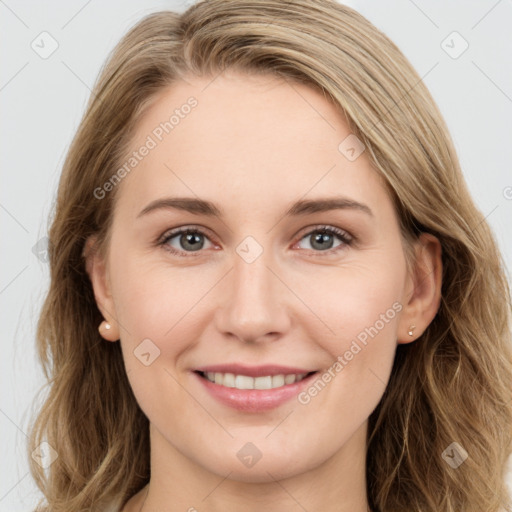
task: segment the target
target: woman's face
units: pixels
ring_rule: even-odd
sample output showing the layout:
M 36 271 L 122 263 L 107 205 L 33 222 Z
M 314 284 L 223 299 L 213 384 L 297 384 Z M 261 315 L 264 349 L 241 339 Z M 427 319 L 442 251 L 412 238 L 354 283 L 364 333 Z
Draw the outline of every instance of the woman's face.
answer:
M 255 482 L 301 474 L 345 453 L 353 454 L 364 446 L 368 418 L 384 394 L 398 341 L 406 342 L 410 319 L 405 315 L 413 287 L 407 274 L 398 221 L 386 189 L 342 117 L 321 94 L 301 84 L 226 72 L 215 80 L 196 77 L 177 83 L 160 94 L 139 123 L 121 183 L 113 186 L 118 194 L 110 245 L 103 288 L 95 281 L 96 297 L 106 318 L 118 329 L 127 373 L 137 401 L 151 423 L 152 453 L 237 480 Z

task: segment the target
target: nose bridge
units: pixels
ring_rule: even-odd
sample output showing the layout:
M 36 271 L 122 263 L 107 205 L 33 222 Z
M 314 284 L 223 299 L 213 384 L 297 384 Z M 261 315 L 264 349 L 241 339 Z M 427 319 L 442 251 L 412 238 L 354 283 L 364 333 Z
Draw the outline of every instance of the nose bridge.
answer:
M 247 237 L 236 249 L 233 260 L 233 267 L 229 281 L 227 296 L 222 302 L 221 329 L 226 333 L 228 332 L 243 340 L 250 341 L 256 341 L 268 334 L 282 333 L 287 327 L 288 323 L 283 286 L 268 267 L 272 267 L 272 250 L 266 250 L 251 237 Z
M 253 260 L 248 260 L 238 254 L 234 259 L 232 291 L 234 296 L 238 297 L 239 301 L 243 301 L 247 299 L 252 300 L 256 306 L 258 301 L 265 296 L 269 299 L 274 287 L 271 283 L 273 276 L 268 267 L 269 263 L 266 251 Z

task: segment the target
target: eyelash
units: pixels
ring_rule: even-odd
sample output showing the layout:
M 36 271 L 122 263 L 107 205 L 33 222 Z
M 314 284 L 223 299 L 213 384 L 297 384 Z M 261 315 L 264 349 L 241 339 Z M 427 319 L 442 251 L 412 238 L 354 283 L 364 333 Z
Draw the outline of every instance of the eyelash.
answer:
M 349 246 L 354 242 L 354 238 L 346 232 L 333 226 L 323 225 L 318 225 L 306 233 L 298 240 L 299 242 L 308 236 L 310 236 L 315 233 L 329 234 L 337 236 L 343 243 L 337 247 L 323 251 L 319 251 L 311 250 L 315 253 L 323 255 L 331 255 Z M 185 233 L 190 234 L 198 234 L 209 238 L 204 232 L 197 228 L 186 227 L 182 227 L 164 234 L 157 243 L 157 245 L 174 255 L 181 257 L 192 257 L 201 252 L 201 250 L 197 251 L 179 251 L 167 245 L 169 241 L 177 236 Z

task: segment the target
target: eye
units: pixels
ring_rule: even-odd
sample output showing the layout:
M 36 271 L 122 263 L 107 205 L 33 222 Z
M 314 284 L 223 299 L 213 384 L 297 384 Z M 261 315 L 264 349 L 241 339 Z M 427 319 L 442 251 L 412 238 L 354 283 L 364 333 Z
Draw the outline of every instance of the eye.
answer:
M 330 254 L 342 249 L 347 246 L 350 246 L 354 238 L 344 231 L 338 228 L 330 226 L 316 226 L 315 229 L 309 231 L 300 241 L 307 240 L 310 247 L 305 247 L 316 252 L 326 252 Z M 337 246 L 332 246 L 336 237 L 341 241 Z
M 205 233 L 201 229 L 190 227 L 182 227 L 165 233 L 157 244 L 172 254 L 182 257 L 192 256 L 204 249 L 210 248 L 214 245 Z M 332 226 L 315 226 L 314 229 L 306 233 L 294 247 L 300 244 L 303 240 L 307 240 L 310 247 L 305 248 L 309 250 L 331 254 L 350 246 L 354 240 L 352 236 L 340 229 Z M 338 245 L 332 246 L 336 238 L 341 241 Z M 206 248 L 204 242 L 207 241 Z
M 173 254 L 186 257 L 187 255 L 182 253 L 190 253 L 197 252 L 205 248 L 205 240 L 206 240 L 213 245 L 206 235 L 200 230 L 188 227 L 189 228 L 180 228 L 172 231 L 165 234 L 163 239 L 158 243 Z

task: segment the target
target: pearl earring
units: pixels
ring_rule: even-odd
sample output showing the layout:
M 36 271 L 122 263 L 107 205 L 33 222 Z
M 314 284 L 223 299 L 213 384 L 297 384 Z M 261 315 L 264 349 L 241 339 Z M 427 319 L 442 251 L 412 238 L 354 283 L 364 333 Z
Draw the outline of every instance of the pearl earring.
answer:
M 99 329 L 100 333 L 105 330 L 107 331 L 111 329 L 111 324 L 106 321 L 102 321 L 100 325 L 99 324 Z
M 412 324 L 409 328 L 408 334 L 409 336 L 413 336 L 413 331 L 415 328 L 414 324 L 413 326 Z

